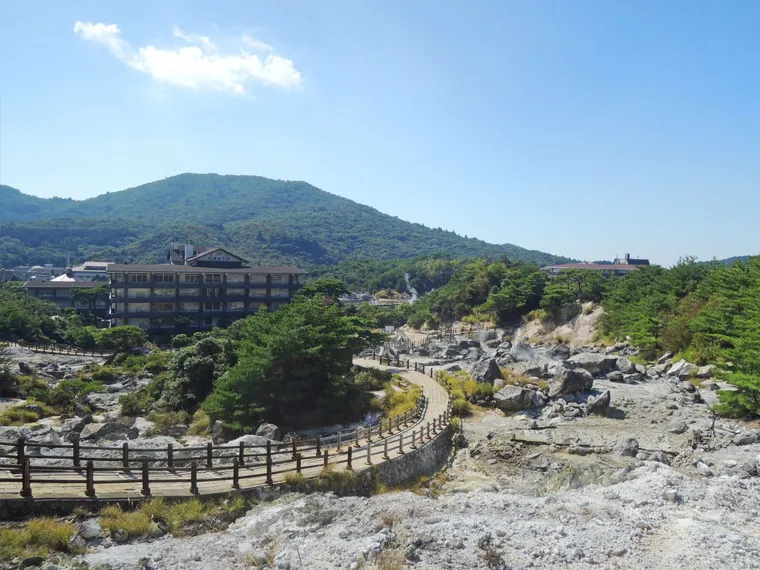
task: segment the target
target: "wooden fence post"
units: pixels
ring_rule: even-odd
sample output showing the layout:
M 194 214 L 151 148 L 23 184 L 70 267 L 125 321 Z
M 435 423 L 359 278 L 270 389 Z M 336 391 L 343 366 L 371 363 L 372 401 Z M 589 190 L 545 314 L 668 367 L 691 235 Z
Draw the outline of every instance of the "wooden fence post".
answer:
M 417 448 L 416 443 L 416 431 L 414 430 L 412 430 L 412 438 L 411 447 L 412 449 L 416 449 Z
M 324 468 L 327 468 L 328 467 L 329 457 L 329 449 L 326 449 L 323 456 L 324 462 L 323 461 Z
M 198 495 L 199 493 L 197 482 L 197 464 L 196 460 L 191 462 L 190 483 L 190 493 L 193 495 Z
M 301 475 L 302 458 L 301 454 L 297 452 L 296 457 L 296 472 Z
M 17 441 L 17 462 L 19 466 L 23 466 L 25 459 L 25 436 L 20 436 Z
M 74 467 L 80 467 L 80 456 L 79 441 L 78 439 L 73 442 L 72 457 Z
M 239 484 L 239 464 L 238 459 L 233 459 L 233 481 L 232 485 L 234 489 L 239 489 L 240 485 Z
M 409 369 L 410 367 L 410 363 L 409 359 L 407 359 L 407 363 L 406 368 Z
M 23 463 L 22 482 L 21 497 L 28 498 L 32 497 L 31 482 L 31 478 L 30 459 L 26 458 Z
M 167 467 L 170 469 L 174 469 L 173 444 L 169 443 L 168 445 L 167 443 Z
M 368 465 L 372 465 L 371 452 L 371 442 L 368 441 L 367 446 L 367 450 L 366 461 Z
M 382 417 L 379 421 L 378 426 L 379 434 L 378 434 L 381 439 L 383 438 L 383 422 Z
M 296 438 L 291 439 L 292 445 L 292 459 L 295 460 L 297 456 L 297 443 Z
M 124 442 L 122 448 L 122 465 L 124 470 L 129 471 L 129 449 L 128 442 Z
M 321 440 L 320 436 L 316 436 L 316 455 L 317 457 L 321 456 Z
M 388 439 L 387 437 L 384 441 L 384 454 L 383 456 L 385 460 L 389 459 L 388 450 Z
M 245 466 L 245 443 L 241 441 L 239 445 L 238 459 L 237 460 L 239 464 L 239 466 Z
M 428 422 L 427 425 L 427 438 L 430 439 L 431 439 L 430 426 L 430 422 Z
M 266 453 L 266 483 L 270 485 L 274 484 L 273 483 L 272 476 L 272 461 L 271 440 L 267 440 Z
M 400 434 L 399 435 L 399 452 L 400 454 L 404 454 L 403 445 L 403 433 L 402 433 Z
M 213 465 L 213 445 L 212 441 L 207 443 L 206 456 L 206 467 L 210 469 Z
M 145 459 L 142 463 L 142 495 L 147 496 L 151 495 L 150 489 L 149 478 L 149 463 Z
M 342 433 L 340 430 L 337 435 L 337 451 L 339 452 L 341 451 L 342 437 Z
M 358 448 L 359 446 L 360 436 L 360 432 L 361 426 L 358 426 L 355 431 L 355 444 Z
M 95 498 L 94 473 L 94 466 L 92 460 L 88 460 L 86 467 L 86 495 L 91 498 Z
M 348 450 L 347 467 L 348 470 L 352 470 L 352 453 L 353 447 L 349 446 Z

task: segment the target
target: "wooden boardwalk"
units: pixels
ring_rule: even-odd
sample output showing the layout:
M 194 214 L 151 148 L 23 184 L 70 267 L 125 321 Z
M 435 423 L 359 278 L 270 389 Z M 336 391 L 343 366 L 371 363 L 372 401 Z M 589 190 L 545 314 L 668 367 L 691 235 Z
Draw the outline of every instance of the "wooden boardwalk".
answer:
M 399 373 L 408 380 L 422 387 L 423 397 L 417 409 L 401 417 L 383 421 L 369 429 L 364 428 L 343 436 L 340 442 L 322 442 L 311 440 L 284 445 L 270 445 L 270 449 L 248 446 L 235 447 L 181 448 L 167 452 L 167 448 L 151 450 L 130 450 L 126 464 L 119 458 L 88 458 L 88 447 L 64 446 L 70 454 L 63 466 L 45 466 L 43 461 L 30 453 L 29 449 L 38 449 L 48 459 L 53 459 L 43 444 L 35 446 L 34 441 L 26 442 L 19 457 L 18 448 L 9 452 L 9 446 L 0 443 L 0 448 L 7 452 L 0 454 L 0 501 L 141 500 L 149 496 L 175 497 L 210 496 L 284 483 L 287 473 L 299 472 L 307 479 L 317 477 L 327 464 L 336 470 L 350 469 L 359 473 L 370 467 L 409 453 L 433 439 L 447 425 L 450 418 L 449 395 L 430 375 L 401 367 L 383 366 L 372 360 L 356 359 L 355 363 L 362 366 L 373 366 Z M 111 448 L 117 455 L 120 450 Z

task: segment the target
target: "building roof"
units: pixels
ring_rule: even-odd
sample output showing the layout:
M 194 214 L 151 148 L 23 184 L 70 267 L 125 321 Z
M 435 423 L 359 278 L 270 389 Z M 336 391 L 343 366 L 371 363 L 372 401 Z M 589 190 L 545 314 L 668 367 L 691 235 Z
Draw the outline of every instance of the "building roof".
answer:
M 639 268 L 640 266 L 628 264 L 613 264 L 591 263 L 569 263 L 565 264 L 561 264 L 543 267 L 544 270 L 559 269 L 575 269 L 598 270 L 632 271 Z
M 306 274 L 307 272 L 296 267 L 269 267 L 265 266 L 234 268 L 203 267 L 197 266 L 165 264 L 108 264 L 108 273 L 119 272 L 137 272 L 178 273 L 246 273 L 269 274 Z
M 78 280 L 73 277 L 64 273 L 65 274 L 63 274 L 52 279 L 49 281 L 56 282 L 75 282 Z
M 52 280 L 48 281 L 38 280 L 32 280 L 24 282 L 24 288 L 94 288 L 108 285 L 104 282 L 90 281 L 56 281 Z
M 73 267 L 72 270 L 76 272 L 93 271 L 93 272 L 97 271 L 101 272 L 106 271 L 108 265 L 114 262 L 103 261 L 105 262 L 95 261 L 85 261 L 82 265 Z
M 202 251 L 190 257 L 185 260 L 187 262 L 194 261 L 206 256 L 214 252 L 222 251 L 238 259 L 243 262 L 249 262 L 241 257 L 221 247 L 216 247 Z

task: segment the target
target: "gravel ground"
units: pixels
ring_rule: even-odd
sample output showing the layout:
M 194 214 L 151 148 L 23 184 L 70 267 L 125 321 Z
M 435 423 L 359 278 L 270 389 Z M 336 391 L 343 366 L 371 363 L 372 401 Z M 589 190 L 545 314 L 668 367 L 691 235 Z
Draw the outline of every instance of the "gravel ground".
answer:
M 291 496 L 255 509 L 225 532 L 185 539 L 167 537 L 148 544 L 116 546 L 84 557 L 89 564 L 109 563 L 114 569 L 153 568 L 192 569 L 257 567 L 269 567 L 281 569 L 400 568 L 402 560 L 419 569 L 506 568 L 648 568 L 669 569 L 760 568 L 760 523 L 757 518 L 760 490 L 757 479 L 720 478 L 709 480 L 692 478 L 659 463 L 639 462 L 619 471 L 611 484 L 590 486 L 533 498 L 494 488 L 430 498 L 406 492 L 386 494 L 369 498 L 338 498 L 331 495 Z

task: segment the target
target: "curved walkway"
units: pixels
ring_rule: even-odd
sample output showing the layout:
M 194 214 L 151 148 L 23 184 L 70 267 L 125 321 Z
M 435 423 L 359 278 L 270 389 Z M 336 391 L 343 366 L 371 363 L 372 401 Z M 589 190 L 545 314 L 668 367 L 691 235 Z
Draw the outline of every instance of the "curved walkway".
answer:
M 22 446 L 21 456 L 16 445 L 0 444 L 0 501 L 88 501 L 140 500 L 148 496 L 179 497 L 210 496 L 286 482 L 286 475 L 299 471 L 307 479 L 317 477 L 327 465 L 336 470 L 351 469 L 359 473 L 372 466 L 406 454 L 434 438 L 448 423 L 450 416 L 448 392 L 433 379 L 424 373 L 393 366 L 380 366 L 373 360 L 355 359 L 355 364 L 389 370 L 422 387 L 423 397 L 418 408 L 399 418 L 392 418 L 370 428 L 362 428 L 338 438 L 305 441 L 295 444 L 271 445 L 267 448 L 248 446 L 232 447 L 226 446 L 128 451 L 126 469 L 121 458 L 87 457 L 95 449 L 84 446 L 37 444 L 31 441 Z M 64 466 L 45 466 L 39 458 L 62 459 L 68 463 Z M 50 449 L 65 448 L 70 455 L 63 457 L 50 455 Z M 93 467 L 90 458 L 99 465 L 105 462 L 106 467 Z M 119 449 L 108 448 L 109 452 L 119 453 Z

